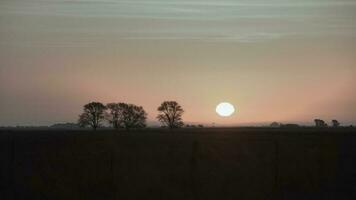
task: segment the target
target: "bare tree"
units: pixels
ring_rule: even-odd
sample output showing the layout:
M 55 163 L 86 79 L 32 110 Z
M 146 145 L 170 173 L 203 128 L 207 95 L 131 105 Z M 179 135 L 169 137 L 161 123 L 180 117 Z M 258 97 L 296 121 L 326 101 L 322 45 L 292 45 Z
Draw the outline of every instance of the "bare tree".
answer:
M 332 125 L 335 129 L 336 128 L 340 126 L 340 124 L 337 120 L 333 119 L 335 120 L 332 120 Z
M 146 124 L 147 114 L 143 108 L 142 106 L 137 106 L 133 104 L 127 104 L 123 103 L 119 105 L 121 106 L 123 111 L 122 114 L 121 123 L 126 129 L 135 128 L 142 128 L 146 127 Z
M 92 102 L 85 105 L 84 106 L 83 112 L 79 117 L 79 118 L 78 122 L 81 127 L 85 127 L 89 126 L 93 128 L 95 130 L 99 127 L 100 127 L 103 120 L 104 120 L 104 116 L 106 108 L 102 103 L 98 102 Z
M 157 117 L 158 120 L 165 126 L 169 127 L 170 129 L 175 128 L 179 128 L 183 126 L 184 124 L 182 120 L 182 115 L 184 112 L 184 111 L 180 105 L 177 102 L 173 101 L 164 101 L 158 108 L 159 113 Z
M 135 104 L 117 103 L 111 103 L 107 105 L 107 106 L 109 110 L 108 117 L 108 122 L 112 124 L 114 128 L 118 128 L 123 127 L 127 129 L 134 128 L 141 128 L 146 127 L 146 122 L 147 114 L 143 108 L 144 107 L 133 105 Z
M 108 120 L 111 125 L 112 123 L 113 128 L 117 129 L 121 127 L 122 126 L 121 122 L 122 123 L 123 110 L 124 106 L 122 105 L 125 103 L 109 103 L 108 105 L 107 103 L 108 112 L 109 112 L 107 116 L 107 120 Z

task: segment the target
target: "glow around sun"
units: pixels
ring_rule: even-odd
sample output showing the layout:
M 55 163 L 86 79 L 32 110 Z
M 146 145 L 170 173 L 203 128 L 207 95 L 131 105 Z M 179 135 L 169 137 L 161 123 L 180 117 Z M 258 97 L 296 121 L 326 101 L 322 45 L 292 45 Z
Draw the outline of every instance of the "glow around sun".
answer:
M 223 117 L 228 117 L 232 115 L 235 111 L 235 109 L 233 105 L 227 102 L 223 102 L 219 104 L 218 104 L 216 108 L 216 112 L 219 113 L 217 114 Z

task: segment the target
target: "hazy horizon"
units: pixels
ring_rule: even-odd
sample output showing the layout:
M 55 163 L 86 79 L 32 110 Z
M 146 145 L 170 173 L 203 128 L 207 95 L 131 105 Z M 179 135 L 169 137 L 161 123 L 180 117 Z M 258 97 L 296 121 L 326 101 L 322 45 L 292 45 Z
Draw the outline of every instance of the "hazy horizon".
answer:
M 1 0 L 0 8 L 0 126 L 33 125 L 48 125 L 60 122 L 76 122 L 84 104 L 94 101 L 107 102 L 125 102 L 140 105 L 148 112 L 148 122 L 155 121 L 157 107 L 165 100 L 174 100 L 180 103 L 185 111 L 183 121 L 207 124 L 215 123 L 223 125 L 258 124 L 274 121 L 305 124 L 312 123 L 315 118 L 323 119 L 328 123 L 335 118 L 343 124 L 356 124 L 356 22 L 356 0 L 272 0 L 267 2 L 260 0 L 145 0 Z M 222 118 L 215 113 L 215 106 L 221 102 L 231 102 L 238 111 L 229 118 Z

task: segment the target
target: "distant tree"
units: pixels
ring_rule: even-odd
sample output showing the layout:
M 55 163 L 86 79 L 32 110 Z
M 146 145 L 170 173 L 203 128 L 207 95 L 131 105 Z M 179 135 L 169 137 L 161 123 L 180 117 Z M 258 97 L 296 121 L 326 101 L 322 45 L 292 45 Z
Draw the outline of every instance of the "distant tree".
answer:
M 272 122 L 270 125 L 270 127 L 276 128 L 281 127 L 281 124 L 277 122 Z
M 204 128 L 204 125 L 200 124 L 196 125 L 193 124 L 189 125 L 191 124 L 187 124 L 186 123 L 185 128 Z
M 315 126 L 318 127 L 327 127 L 327 125 L 323 120 L 319 119 L 315 119 L 314 122 L 315 122 Z
M 299 128 L 302 127 L 298 124 L 280 124 L 280 127 L 283 128 Z
M 122 127 L 123 113 L 125 107 L 124 104 L 126 103 L 109 103 L 108 105 L 107 103 L 108 112 L 107 119 L 109 123 L 113 126 L 113 128 L 117 129 L 121 127 Z
M 332 120 L 332 125 L 335 129 L 336 128 L 340 126 L 340 124 L 337 120 L 333 119 L 335 120 Z
M 159 113 L 157 117 L 158 120 L 164 125 L 170 128 L 170 129 L 175 128 L 179 128 L 183 126 L 184 124 L 182 120 L 182 116 L 184 112 L 184 111 L 180 105 L 177 102 L 173 101 L 164 101 L 158 108 Z
M 106 106 L 99 102 L 92 102 L 85 105 L 84 106 L 83 112 L 79 117 L 78 124 L 82 127 L 87 127 L 87 126 L 91 127 L 95 130 L 99 127 L 100 127 L 105 115 Z
M 79 123 L 72 123 L 69 122 L 65 123 L 57 123 L 50 126 L 49 128 L 58 129 L 75 129 L 80 128 L 78 124 Z
M 143 108 L 142 106 L 137 106 L 133 104 L 127 104 L 124 103 L 119 105 L 122 107 L 122 117 L 120 121 L 124 128 L 125 127 L 126 129 L 135 128 L 142 128 L 146 127 L 146 124 L 147 114 Z

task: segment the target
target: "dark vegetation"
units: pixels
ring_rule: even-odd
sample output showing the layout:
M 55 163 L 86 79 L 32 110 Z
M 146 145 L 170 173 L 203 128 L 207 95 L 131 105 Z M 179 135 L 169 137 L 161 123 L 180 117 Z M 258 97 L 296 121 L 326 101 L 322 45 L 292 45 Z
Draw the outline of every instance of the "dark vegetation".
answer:
M 184 111 L 180 105 L 177 102 L 173 101 L 164 101 L 158 108 L 159 113 L 157 117 L 157 118 L 163 125 L 168 127 L 172 129 L 173 128 L 179 128 L 183 126 L 184 124 L 182 120 L 182 116 L 184 112 Z
M 108 103 L 92 102 L 84 105 L 83 112 L 79 117 L 78 124 L 72 123 L 56 124 L 48 128 L 34 129 L 0 129 L 0 199 L 24 199 L 28 200 L 57 199 L 102 199 L 106 200 L 115 199 L 194 200 L 227 199 L 252 200 L 256 199 L 265 200 L 324 200 L 347 200 L 356 199 L 356 129 L 341 127 L 337 120 L 331 120 L 331 129 L 322 119 L 315 119 L 315 128 L 306 128 L 296 124 L 285 124 L 273 122 L 270 128 L 206 128 L 202 125 L 184 124 L 182 117 L 184 110 L 176 101 L 165 101 L 158 107 L 157 121 L 170 130 L 159 128 L 146 128 L 147 113 L 142 106 L 125 103 Z M 91 127 L 95 132 L 80 127 Z
M 296 124 L 284 124 L 276 122 L 272 122 L 270 125 L 270 127 L 275 128 L 297 128 L 301 127 L 300 125 Z M 328 124 L 323 120 L 319 119 L 315 119 L 314 121 L 316 129 L 317 128 L 324 128 L 328 127 Z M 331 121 L 331 127 L 335 128 L 339 128 L 340 127 L 340 123 L 339 121 L 334 119 L 334 120 Z
M 108 116 L 110 124 L 112 124 L 112 127 L 116 129 L 120 128 L 124 128 L 128 129 L 133 128 L 142 128 L 146 127 L 146 122 L 147 114 L 141 106 L 137 106 L 132 104 L 120 103 L 109 103 L 107 106 L 109 112 Z
M 92 102 L 84 105 L 83 112 L 79 117 L 78 123 L 80 127 L 90 127 L 95 130 L 98 128 L 103 127 L 103 123 L 106 121 L 115 129 L 123 128 L 127 129 L 138 128 L 142 128 L 146 127 L 147 114 L 143 107 L 132 104 L 122 103 L 110 103 L 105 106 L 105 105 L 99 102 Z M 158 108 L 159 115 L 158 113 L 157 119 L 161 122 L 162 126 L 170 128 L 170 129 L 182 127 L 184 124 L 182 120 L 182 115 L 184 111 L 178 103 L 174 101 L 164 101 Z
M 263 200 L 317 200 L 321 199 L 336 200 L 349 200 L 356 199 L 356 139 L 355 128 L 302 128 L 292 129 L 282 128 L 278 129 L 268 128 L 232 128 L 228 129 L 210 128 L 168 130 L 148 128 L 144 130 L 135 130 L 125 131 L 121 130 L 73 131 L 58 130 L 26 131 L 4 130 L 0 132 L 0 199 L 8 200 L 15 199 L 37 200 L 48 199 L 83 199 L 88 200 L 133 199 L 174 200 L 197 199 L 208 200 L 212 199 Z
M 328 125 L 323 121 L 325 120 L 318 119 L 313 120 L 315 121 L 315 126 L 318 127 L 327 127 Z
M 140 129 L 146 127 L 147 114 L 143 107 L 132 104 L 122 103 L 109 103 L 106 105 L 100 102 L 91 102 L 83 106 L 83 113 L 79 115 L 78 126 L 83 128 L 90 127 L 95 130 L 102 127 L 109 128 L 103 124 L 106 122 L 111 128 L 116 129 L 125 128 L 126 130 L 133 129 Z M 184 111 L 181 105 L 175 101 L 164 101 L 157 109 L 158 112 L 157 119 L 161 124 L 163 128 L 175 129 L 184 127 L 184 123 L 182 118 Z M 269 127 L 276 128 L 285 128 L 290 129 L 301 128 L 301 126 L 297 124 L 284 124 L 277 122 L 272 122 Z M 328 124 L 324 120 L 318 119 L 314 119 L 315 127 L 320 128 L 328 127 Z M 204 126 L 200 124 L 196 125 L 185 124 L 185 128 L 203 128 Z M 334 119 L 331 122 L 333 128 L 340 128 L 340 123 Z M 60 127 L 72 125 L 70 122 L 66 124 L 58 124 L 57 127 Z M 74 125 L 72 128 L 76 128 Z

